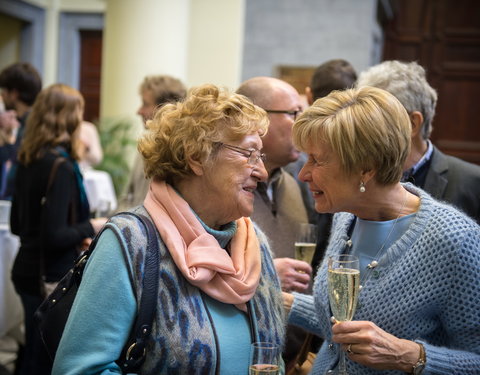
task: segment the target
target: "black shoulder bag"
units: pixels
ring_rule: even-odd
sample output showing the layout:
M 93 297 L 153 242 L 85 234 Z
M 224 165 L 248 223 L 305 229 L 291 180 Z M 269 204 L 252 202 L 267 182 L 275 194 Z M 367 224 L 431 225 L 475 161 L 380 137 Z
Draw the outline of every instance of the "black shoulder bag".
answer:
M 143 291 L 136 320 L 126 344 L 119 359 L 116 361 L 124 373 L 133 373 L 144 363 L 146 352 L 146 343 L 150 333 L 156 309 L 158 289 L 158 275 L 159 259 L 157 238 L 155 229 L 150 219 L 143 215 L 124 212 L 119 215 L 132 215 L 142 222 L 147 231 L 148 242 L 145 263 L 145 272 L 143 282 Z M 74 266 L 60 281 L 55 289 L 39 307 L 35 313 L 35 317 L 45 348 L 53 361 L 71 309 L 81 281 L 86 263 L 93 251 L 100 235 L 101 231 L 92 242 L 88 249 L 77 260 Z

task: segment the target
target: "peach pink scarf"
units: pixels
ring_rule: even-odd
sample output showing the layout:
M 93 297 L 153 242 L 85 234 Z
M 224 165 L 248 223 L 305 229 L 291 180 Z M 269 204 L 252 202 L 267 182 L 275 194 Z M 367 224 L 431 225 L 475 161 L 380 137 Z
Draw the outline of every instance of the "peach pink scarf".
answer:
M 206 231 L 185 200 L 169 185 L 162 181 L 151 181 L 150 189 L 144 202 L 144 206 L 152 218 L 177 267 L 188 281 L 211 297 L 224 303 L 235 304 L 239 309 L 246 311 L 246 302 L 251 299 L 255 292 L 259 282 L 261 266 L 260 247 L 253 225 L 249 218 L 241 218 L 236 221 L 237 229 L 235 234 L 230 243 L 230 255 L 221 247 L 216 239 Z

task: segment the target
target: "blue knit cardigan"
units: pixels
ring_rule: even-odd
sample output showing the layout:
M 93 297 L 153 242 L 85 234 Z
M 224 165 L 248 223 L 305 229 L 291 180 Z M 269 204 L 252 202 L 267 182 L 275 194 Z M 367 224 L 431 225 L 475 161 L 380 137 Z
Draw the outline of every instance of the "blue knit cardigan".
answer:
M 406 232 L 379 258 L 378 275 L 369 279 L 362 289 L 359 298 L 359 306 L 353 320 L 369 320 L 396 337 L 416 341 L 424 345 L 426 352 L 426 367 L 422 375 L 480 374 L 480 228 L 474 221 L 451 206 L 436 201 L 425 192 L 407 183 L 407 189 L 420 197 L 421 204 L 414 220 Z M 315 361 L 312 374 L 322 374 L 335 367 L 338 360 L 338 345 L 330 345 L 332 335 L 327 290 L 327 265 L 325 260 L 319 270 L 314 283 L 314 297 L 296 293 L 288 323 L 302 326 L 325 339 Z M 335 214 L 330 241 L 325 257 L 346 252 L 347 231 L 355 216 L 347 213 Z M 347 370 L 354 375 L 381 374 L 404 374 L 399 371 L 377 371 L 347 359 Z

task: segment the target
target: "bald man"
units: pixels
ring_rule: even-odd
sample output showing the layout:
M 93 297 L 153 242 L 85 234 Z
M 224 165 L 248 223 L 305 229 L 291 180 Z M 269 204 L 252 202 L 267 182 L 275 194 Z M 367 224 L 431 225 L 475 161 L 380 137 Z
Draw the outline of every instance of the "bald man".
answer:
M 267 235 L 273 253 L 275 266 L 281 282 L 283 290 L 305 292 L 309 289 L 312 270 L 311 265 L 303 261 L 294 259 L 295 253 L 294 245 L 298 223 L 307 223 L 309 220 L 299 184 L 292 175 L 285 171 L 284 167 L 298 159 L 300 154 L 293 144 L 292 135 L 292 126 L 297 116 L 301 113 L 302 107 L 301 100 L 298 93 L 294 87 L 279 79 L 268 77 L 255 77 L 244 82 L 236 92 L 244 95 L 266 111 L 270 119 L 270 124 L 267 134 L 262 138 L 263 144 L 263 151 L 266 155 L 265 167 L 269 175 L 268 181 L 264 183 L 259 183 L 255 192 L 254 211 L 251 218 Z M 287 330 L 287 341 L 283 355 L 287 368 L 292 366 L 306 335 L 302 329 L 288 325 Z
M 294 147 L 292 139 L 292 127 L 295 119 L 302 111 L 301 99 L 296 89 L 285 81 L 270 77 L 256 77 L 245 81 L 236 92 L 249 98 L 252 102 L 266 111 L 270 119 L 270 124 L 267 134 L 262 138 L 263 144 L 263 151 L 266 155 L 265 167 L 269 175 L 267 183 L 259 183 L 255 192 L 254 211 L 251 218 L 265 233 L 269 239 L 274 256 L 274 262 L 284 290 L 305 292 L 309 286 L 312 269 L 308 263 L 294 259 L 294 247 L 296 232 L 299 223 L 308 223 L 308 217 L 299 186 L 296 180 L 288 173 L 283 170 L 286 165 L 297 160 L 300 152 Z

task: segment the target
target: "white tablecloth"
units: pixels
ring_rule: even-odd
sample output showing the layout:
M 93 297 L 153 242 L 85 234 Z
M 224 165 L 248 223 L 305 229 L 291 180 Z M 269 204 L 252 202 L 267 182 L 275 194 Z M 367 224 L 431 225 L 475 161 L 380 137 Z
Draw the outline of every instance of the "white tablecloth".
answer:
M 9 202 L 0 201 L 0 255 L 1 259 L 0 264 L 0 338 L 8 332 L 23 322 L 23 309 L 19 298 L 14 289 L 11 279 L 11 271 L 19 246 L 19 238 L 10 232 L 8 223 L 9 219 Z
M 99 213 L 100 216 L 104 216 L 117 208 L 117 201 L 111 177 L 107 172 L 92 169 L 83 170 L 84 183 L 86 192 L 89 202 L 91 212 Z

